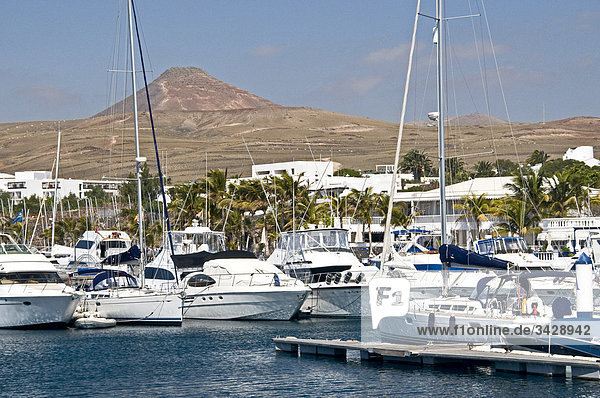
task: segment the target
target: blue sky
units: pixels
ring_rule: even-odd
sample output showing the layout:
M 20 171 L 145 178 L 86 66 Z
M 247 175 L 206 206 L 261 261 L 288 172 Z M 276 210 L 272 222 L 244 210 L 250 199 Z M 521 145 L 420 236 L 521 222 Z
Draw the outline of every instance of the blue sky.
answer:
M 268 0 L 191 1 L 138 0 L 137 6 L 154 78 L 171 66 L 197 66 L 224 81 L 285 106 L 306 106 L 389 121 L 398 122 L 416 1 Z M 101 1 L 62 0 L 4 2 L 0 16 L 0 86 L 0 122 L 38 120 L 57 120 L 89 117 L 105 108 L 110 94 L 107 81 L 119 4 L 119 0 Z M 600 31 L 600 1 L 569 2 L 532 0 L 489 1 L 484 2 L 511 121 L 540 122 L 544 103 L 547 121 L 574 116 L 600 116 L 600 49 L 598 43 Z M 449 114 L 487 113 L 479 70 L 485 71 L 491 115 L 507 119 L 491 52 L 478 60 L 476 50 L 490 49 L 485 17 L 452 21 L 449 27 L 451 64 L 448 68 Z M 407 120 L 422 119 L 435 107 L 431 58 L 431 20 L 420 19 L 418 48 Z M 447 17 L 482 11 L 481 0 L 454 0 L 447 4 Z M 422 12 L 433 14 L 433 1 L 423 0 Z

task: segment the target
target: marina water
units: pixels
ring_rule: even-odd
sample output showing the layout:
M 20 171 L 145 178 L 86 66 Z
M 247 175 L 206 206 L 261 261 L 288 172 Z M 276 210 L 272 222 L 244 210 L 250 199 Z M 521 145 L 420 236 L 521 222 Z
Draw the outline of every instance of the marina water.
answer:
M 376 396 L 538 396 L 543 392 L 545 397 L 584 396 L 598 396 L 599 382 L 497 373 L 487 367 L 457 368 L 429 368 L 360 362 L 358 355 L 349 357 L 347 361 L 325 358 L 300 357 L 275 351 L 271 338 L 278 336 L 293 336 L 305 338 L 360 339 L 360 322 L 349 320 L 303 320 L 288 322 L 274 322 L 186 321 L 182 327 L 131 327 L 121 326 L 112 329 L 31 331 L 7 330 L 0 331 L 3 348 L 0 353 L 3 372 L 0 377 L 0 397 L 26 396 L 30 397 L 99 395 L 106 396 L 178 396 L 188 397 L 207 396 Z

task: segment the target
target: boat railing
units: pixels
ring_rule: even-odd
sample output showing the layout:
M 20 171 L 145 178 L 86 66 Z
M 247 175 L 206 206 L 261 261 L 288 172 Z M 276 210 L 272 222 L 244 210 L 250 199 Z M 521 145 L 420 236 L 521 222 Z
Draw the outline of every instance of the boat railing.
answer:
M 306 284 L 313 283 L 323 283 L 333 286 L 343 284 L 355 284 L 368 283 L 368 277 L 362 272 L 341 271 L 343 272 L 306 273 L 294 275 L 293 276 Z
M 19 282 L 7 283 L 3 282 L 2 285 L 6 286 L 7 284 L 9 287 L 7 293 L 11 293 L 12 289 L 19 289 L 24 292 L 28 289 L 35 287 L 35 292 L 44 292 L 49 285 L 56 285 L 56 283 L 40 282 L 25 281 L 23 282 Z M 41 290 L 39 289 L 41 286 Z
M 547 261 L 554 260 L 556 256 L 557 255 L 553 252 L 534 252 L 533 254 L 538 258 L 543 261 Z
M 246 286 L 250 287 L 255 286 L 281 286 L 290 287 L 299 285 L 301 281 L 295 278 L 291 279 L 285 275 L 274 273 L 246 273 L 242 274 L 226 274 L 210 275 L 216 282 L 216 286 L 231 286 L 233 287 Z

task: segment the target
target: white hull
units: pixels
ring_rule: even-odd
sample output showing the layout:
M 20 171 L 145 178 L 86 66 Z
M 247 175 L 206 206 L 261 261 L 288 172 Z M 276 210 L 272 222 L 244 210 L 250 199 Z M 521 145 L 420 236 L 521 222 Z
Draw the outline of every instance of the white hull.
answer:
M 182 301 L 180 295 L 176 294 L 169 294 L 153 292 L 146 292 L 141 289 L 117 289 L 106 293 L 94 294 L 87 298 L 87 306 L 86 310 L 93 312 L 97 312 L 99 317 L 114 319 L 119 323 L 138 324 L 169 325 L 181 325 L 182 321 Z
M 429 312 L 413 312 L 403 316 L 392 316 L 384 318 L 380 321 L 377 330 L 383 342 L 402 344 L 459 344 L 477 344 L 504 345 L 511 344 L 510 334 L 518 326 L 538 325 L 547 323 L 545 318 L 527 317 L 515 317 L 511 319 L 476 316 L 461 316 L 457 314 L 436 313 L 433 322 Z M 506 326 L 509 330 L 509 335 L 505 336 L 493 331 L 494 327 L 501 328 Z M 528 336 L 514 336 L 519 345 L 527 345 Z M 483 327 L 481 334 L 476 332 L 476 327 Z M 441 328 L 448 328 L 448 333 L 441 332 Z M 432 329 L 423 333 L 427 328 L 437 328 L 434 333 Z M 529 343 L 534 344 L 537 339 L 531 338 Z
M 241 289 L 237 288 L 233 292 L 230 287 L 217 287 L 204 289 L 198 293 L 190 293 L 189 288 L 184 301 L 183 314 L 184 319 L 203 319 L 226 320 L 238 319 L 259 320 L 289 320 L 297 314 L 309 291 L 306 287 L 276 287 L 252 286 Z
M 302 306 L 301 313 L 306 316 L 323 317 L 359 318 L 362 316 L 368 316 L 368 305 L 364 309 L 362 303 L 363 303 L 362 294 L 368 294 L 367 284 L 356 284 L 351 282 L 347 284 L 328 285 L 324 283 L 314 283 L 308 285 L 312 290 L 308 297 Z M 368 300 L 363 301 L 368 304 Z
M 0 328 L 32 328 L 55 327 L 64 327 L 70 323 L 76 308 L 80 301 L 81 296 L 77 294 L 64 293 L 60 290 L 47 289 L 49 291 L 31 292 L 31 288 L 25 292 L 13 291 L 18 289 L 14 289 L 10 294 L 2 294 L 0 297 Z

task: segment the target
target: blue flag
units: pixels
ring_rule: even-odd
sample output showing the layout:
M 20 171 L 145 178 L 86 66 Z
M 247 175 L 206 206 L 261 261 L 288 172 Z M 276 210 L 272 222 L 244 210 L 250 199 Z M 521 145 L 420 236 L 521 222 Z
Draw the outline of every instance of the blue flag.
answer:
M 22 211 L 21 211 L 12 219 L 11 224 L 13 224 L 19 222 L 23 222 Z

